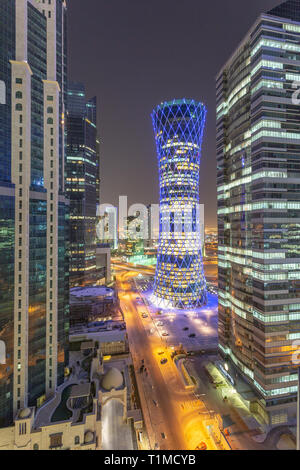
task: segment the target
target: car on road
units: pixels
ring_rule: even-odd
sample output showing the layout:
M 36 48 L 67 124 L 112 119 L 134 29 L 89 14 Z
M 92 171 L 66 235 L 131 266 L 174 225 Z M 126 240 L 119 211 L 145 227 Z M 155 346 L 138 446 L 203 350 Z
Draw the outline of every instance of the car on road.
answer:
M 195 338 L 196 336 L 197 335 L 193 333 L 189 335 L 189 338 Z
M 207 444 L 205 442 L 201 442 L 195 449 L 196 450 L 207 450 Z
M 157 324 L 157 326 L 163 326 L 164 325 L 162 321 L 159 321 Z
M 159 350 L 158 355 L 163 355 L 164 353 L 164 351 L 160 351 Z
M 163 358 L 163 360 L 162 358 L 160 362 L 162 365 L 167 363 L 168 362 L 167 358 Z
M 148 316 L 145 312 L 143 315 L 142 313 L 142 318 L 148 318 Z
M 169 336 L 169 333 L 165 332 L 164 332 L 163 331 L 162 336 L 166 336 L 164 337 Z
M 190 329 L 188 327 L 184 327 L 183 330 L 184 331 L 188 331 Z
M 154 399 L 152 400 L 155 406 L 158 407 L 158 404 Z
M 163 433 L 162 431 L 161 436 L 164 440 L 165 438 L 166 440 L 166 436 L 164 432 Z

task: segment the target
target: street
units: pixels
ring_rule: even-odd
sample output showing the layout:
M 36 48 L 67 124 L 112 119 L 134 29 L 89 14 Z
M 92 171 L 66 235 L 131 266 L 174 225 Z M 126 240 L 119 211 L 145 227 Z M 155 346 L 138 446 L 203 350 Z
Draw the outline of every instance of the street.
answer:
M 139 274 L 132 270 L 116 268 L 117 282 L 121 307 L 125 318 L 130 347 L 133 358 L 146 427 L 148 432 L 151 449 L 158 448 L 167 450 L 193 450 L 204 441 L 209 449 L 213 450 L 218 448 L 211 437 L 203 421 L 207 414 L 205 406 L 200 400 L 196 398 L 193 392 L 185 389 L 176 367 L 170 355 L 171 351 L 161 337 L 155 330 L 155 323 L 147 312 L 147 307 L 136 300 L 138 296 L 132 289 L 130 281 Z M 140 372 L 143 360 L 146 371 Z M 162 358 L 167 359 L 167 363 L 161 364 Z M 148 315 L 146 319 L 141 317 L 143 313 Z

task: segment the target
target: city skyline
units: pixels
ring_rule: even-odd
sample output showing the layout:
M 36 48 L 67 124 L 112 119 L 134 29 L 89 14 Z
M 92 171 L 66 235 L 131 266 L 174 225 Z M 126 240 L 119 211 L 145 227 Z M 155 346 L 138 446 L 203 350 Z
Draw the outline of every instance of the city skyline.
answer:
M 127 195 L 130 203 L 152 204 L 158 202 L 157 164 L 150 116 L 152 109 L 163 101 L 173 99 L 179 96 L 204 102 L 208 109 L 205 139 L 202 156 L 202 170 L 200 180 L 200 202 L 205 205 L 207 227 L 216 227 L 217 194 L 213 183 L 216 179 L 215 118 L 215 78 L 220 68 L 243 38 L 259 13 L 270 9 L 280 2 L 272 0 L 254 0 L 250 2 L 234 0 L 223 2 L 213 0 L 204 6 L 197 0 L 188 0 L 184 3 L 167 0 L 162 1 L 155 0 L 150 3 L 137 0 L 115 0 L 108 2 L 96 0 L 87 1 L 83 10 L 81 0 L 72 0 L 68 6 L 70 59 L 69 64 L 70 78 L 86 83 L 88 97 L 98 95 L 98 123 L 101 136 L 101 166 L 103 182 L 101 189 L 101 202 L 117 205 L 119 195 Z M 117 192 L 109 183 L 113 178 L 116 182 Z M 230 35 L 226 32 L 230 22 Z M 130 185 L 133 177 L 136 185 Z M 145 181 L 143 173 L 149 176 Z M 80 23 L 80 35 L 77 27 Z

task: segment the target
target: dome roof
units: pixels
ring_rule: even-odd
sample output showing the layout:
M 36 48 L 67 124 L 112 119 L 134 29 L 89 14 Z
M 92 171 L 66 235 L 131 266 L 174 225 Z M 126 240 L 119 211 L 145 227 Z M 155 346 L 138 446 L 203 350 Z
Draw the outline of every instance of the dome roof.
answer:
M 19 413 L 19 418 L 24 419 L 28 418 L 30 416 L 31 412 L 30 408 L 26 408 L 22 409 Z
M 123 384 L 123 378 L 122 374 L 118 369 L 114 368 L 110 368 L 105 374 L 102 379 L 102 386 L 105 390 L 109 391 L 113 389 L 117 389 L 121 387 Z
M 84 442 L 85 444 L 89 444 L 89 443 L 93 442 L 94 438 L 94 433 L 90 431 L 87 431 L 85 434 L 84 438 Z

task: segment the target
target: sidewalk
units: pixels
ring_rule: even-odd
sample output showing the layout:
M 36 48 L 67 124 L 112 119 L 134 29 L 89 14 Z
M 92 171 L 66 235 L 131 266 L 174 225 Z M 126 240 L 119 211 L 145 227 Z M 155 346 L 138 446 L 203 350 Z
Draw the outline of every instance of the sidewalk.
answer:
M 205 371 L 205 363 L 207 363 L 207 359 L 200 357 L 192 359 L 196 362 L 189 361 L 189 369 L 197 380 L 198 384 L 198 391 L 205 395 L 204 399 L 208 406 L 211 406 L 216 413 L 222 419 L 229 415 L 233 423 L 227 427 L 229 434 L 226 438 L 229 442 L 233 450 L 239 450 L 243 449 L 252 450 L 263 450 L 265 446 L 253 439 L 253 434 L 260 435 L 265 438 L 260 428 L 260 425 L 252 415 L 238 394 L 234 393 L 234 389 L 226 382 L 224 376 L 221 381 L 226 384 L 215 389 L 209 380 Z M 222 400 L 227 395 L 227 401 Z M 221 382 L 217 376 L 217 382 Z M 220 373 L 212 364 L 213 368 Z

